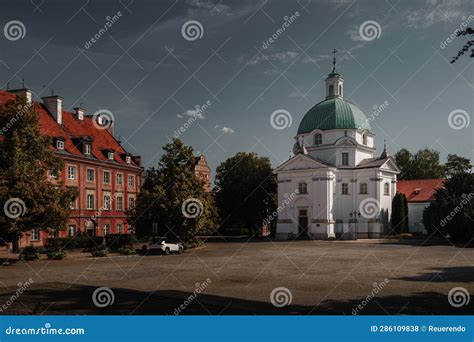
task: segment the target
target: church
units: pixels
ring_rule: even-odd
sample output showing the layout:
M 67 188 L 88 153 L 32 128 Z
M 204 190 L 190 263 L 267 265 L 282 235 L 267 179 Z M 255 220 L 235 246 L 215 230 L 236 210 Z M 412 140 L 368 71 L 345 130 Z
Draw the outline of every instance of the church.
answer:
M 382 154 L 375 156 L 374 134 L 371 129 L 370 121 L 359 107 L 344 99 L 344 79 L 336 70 L 336 62 L 334 57 L 332 70 L 325 80 L 326 90 L 326 98 L 312 107 L 305 115 L 299 124 L 293 148 L 293 156 L 275 169 L 278 185 L 278 216 L 276 232 L 276 239 L 310 238 L 315 239 L 334 239 L 378 238 L 390 232 L 389 220 L 393 198 L 396 192 L 397 175 L 400 171 L 392 157 L 388 155 L 385 145 Z

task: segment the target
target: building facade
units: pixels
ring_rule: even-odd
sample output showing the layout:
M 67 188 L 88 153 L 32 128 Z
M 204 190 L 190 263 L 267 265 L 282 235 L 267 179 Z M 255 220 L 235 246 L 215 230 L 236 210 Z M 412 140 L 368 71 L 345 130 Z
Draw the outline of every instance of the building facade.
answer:
M 201 155 L 197 157 L 196 156 L 193 171 L 196 177 L 204 182 L 204 188 L 206 192 L 211 192 L 211 171 L 209 166 L 206 160 L 204 155 Z
M 374 135 L 370 126 L 370 121 L 356 105 L 344 99 L 344 80 L 340 74 L 336 72 L 334 59 L 334 68 L 326 79 L 326 98 L 310 109 L 300 122 L 296 136 L 293 151 L 294 156 L 276 168 L 278 187 L 278 216 L 276 238 L 285 239 L 301 237 L 318 239 L 339 238 L 348 239 L 381 237 L 390 230 L 388 223 L 391 210 L 392 199 L 396 192 L 397 175 L 400 171 L 393 158 L 388 155 L 385 147 L 380 156 L 375 156 Z
M 13 99 L 17 96 L 24 96 L 38 114 L 41 133 L 52 137 L 51 148 L 56 156 L 60 157 L 64 162 L 64 170 L 58 175 L 54 175 L 49 172 L 46 176 L 52 184 L 61 182 L 65 187 L 75 187 L 79 195 L 71 205 L 71 212 L 67 225 L 67 230 L 58 232 L 57 237 L 74 236 L 80 233 L 95 236 L 102 236 L 113 233 L 131 233 L 133 229 L 127 221 L 125 211 L 134 206 L 140 188 L 142 173 L 141 161 L 139 156 L 132 155 L 125 150 L 114 136 L 113 128 L 115 123 L 110 121 L 103 125 L 97 121 L 99 117 L 88 116 L 82 108 L 75 108 L 73 113 L 63 110 L 61 96 L 53 96 L 43 97 L 41 102 L 33 101 L 31 91 L 27 89 L 16 89 L 18 90 L 0 91 L 0 99 L 2 103 Z M 30 232 L 24 234 L 20 242 L 20 246 L 31 245 L 42 245 L 48 234 L 34 227 Z

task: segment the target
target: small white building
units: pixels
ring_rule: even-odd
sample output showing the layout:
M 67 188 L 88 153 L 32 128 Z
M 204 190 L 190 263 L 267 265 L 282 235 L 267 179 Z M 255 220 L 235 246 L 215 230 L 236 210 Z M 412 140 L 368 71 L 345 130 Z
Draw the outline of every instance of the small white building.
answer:
M 392 199 L 396 192 L 397 175 L 400 171 L 393 158 L 388 156 L 385 146 L 382 155 L 375 157 L 374 135 L 371 129 L 369 120 L 357 106 L 343 98 L 344 90 L 344 79 L 335 70 L 335 66 L 326 79 L 326 98 L 310 109 L 300 122 L 293 149 L 294 156 L 275 169 L 278 181 L 278 216 L 276 237 L 280 239 L 291 239 L 299 237 L 319 239 L 338 238 L 348 239 L 363 238 L 376 238 L 390 232 L 388 221 L 390 216 Z

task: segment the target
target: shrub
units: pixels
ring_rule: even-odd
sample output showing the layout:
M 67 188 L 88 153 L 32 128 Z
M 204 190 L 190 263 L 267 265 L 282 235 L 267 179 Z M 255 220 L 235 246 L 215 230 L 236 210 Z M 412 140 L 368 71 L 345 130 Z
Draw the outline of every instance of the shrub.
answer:
M 91 251 L 91 255 L 94 257 L 105 257 L 108 255 L 108 251 L 109 251 L 107 247 L 103 245 L 99 246 L 97 246 L 92 248 Z
M 39 259 L 40 255 L 40 254 L 37 249 L 33 246 L 29 246 L 24 248 L 23 248 L 20 254 L 20 260 L 24 261 L 33 260 Z
M 56 238 L 48 238 L 46 241 L 46 249 L 49 251 L 55 251 L 77 249 L 83 249 L 87 250 L 97 246 L 103 244 L 104 238 L 97 236 L 74 236 L 76 237 Z
M 120 248 L 116 251 L 119 251 L 117 252 L 123 255 L 131 255 L 136 253 L 135 249 L 131 248 L 123 247 L 124 248 Z
M 133 244 L 137 242 L 139 242 L 138 241 L 134 235 L 128 234 L 109 234 L 105 236 L 105 240 L 106 246 L 112 250 L 117 250 L 117 251 L 122 248 L 133 248 Z
M 66 253 L 63 251 L 51 251 L 47 253 L 47 255 L 48 259 L 53 260 L 64 260 L 62 259 L 66 258 Z

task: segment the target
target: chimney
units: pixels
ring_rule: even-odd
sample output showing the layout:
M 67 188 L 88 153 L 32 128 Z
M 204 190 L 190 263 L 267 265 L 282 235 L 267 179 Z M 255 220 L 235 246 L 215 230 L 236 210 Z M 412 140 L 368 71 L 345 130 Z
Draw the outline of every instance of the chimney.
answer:
M 25 97 L 26 99 L 27 104 L 31 104 L 32 102 L 32 92 L 30 89 L 26 88 L 19 88 L 21 89 L 8 90 L 8 92 L 12 93 L 18 96 Z
M 74 108 L 75 114 L 77 119 L 83 121 L 84 117 L 84 109 L 79 107 L 75 107 L 77 108 Z
M 63 98 L 59 96 L 55 95 L 51 95 L 53 96 L 42 97 L 43 102 L 45 106 L 51 115 L 55 118 L 56 122 L 60 125 L 62 125 L 62 102 Z

